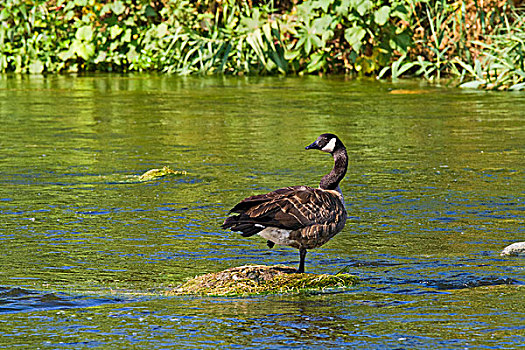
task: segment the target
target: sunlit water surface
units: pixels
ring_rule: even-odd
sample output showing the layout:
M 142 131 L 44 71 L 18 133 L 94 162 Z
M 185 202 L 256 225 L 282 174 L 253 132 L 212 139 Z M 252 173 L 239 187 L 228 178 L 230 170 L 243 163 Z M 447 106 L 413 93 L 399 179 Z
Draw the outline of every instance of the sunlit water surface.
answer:
M 475 92 L 425 86 L 417 82 L 387 83 L 339 78 L 186 78 L 155 76 L 99 76 L 83 77 L 0 77 L 0 267 L 0 348 L 66 348 L 95 347 L 118 348 L 241 348 L 267 349 L 314 348 L 515 348 L 525 344 L 525 259 L 499 257 L 499 253 L 507 244 L 525 240 L 525 93 Z M 344 268 L 362 279 L 357 287 L 335 293 L 237 298 L 165 297 L 162 293 L 193 276 L 246 264 L 298 264 L 298 251 L 285 247 L 269 250 L 261 237 L 244 238 L 219 228 L 229 208 L 244 197 L 285 186 L 302 184 L 314 186 L 333 164 L 328 155 L 303 149 L 323 132 L 335 132 L 345 142 L 352 163 L 342 185 L 350 218 L 345 229 L 328 244 L 308 254 L 306 269 L 313 273 L 335 273 Z M 167 165 L 188 175 L 139 183 L 136 175 Z

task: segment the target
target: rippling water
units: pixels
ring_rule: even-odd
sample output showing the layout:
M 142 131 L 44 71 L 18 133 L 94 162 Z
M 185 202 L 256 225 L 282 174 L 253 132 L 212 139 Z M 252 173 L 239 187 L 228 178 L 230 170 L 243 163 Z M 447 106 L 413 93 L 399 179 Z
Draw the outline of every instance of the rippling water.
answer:
M 77 348 L 82 347 L 217 348 L 516 348 L 525 342 L 525 259 L 499 257 L 499 252 L 510 243 L 525 240 L 525 95 L 518 93 L 474 92 L 425 86 L 416 82 L 384 83 L 364 80 L 348 81 L 343 78 L 185 78 L 141 75 L 131 76 L 98 76 L 0 77 L 0 215 L 0 348 Z M 344 140 L 352 163 L 342 185 L 350 218 L 345 229 L 328 244 L 307 254 L 306 270 L 315 273 L 333 273 L 345 269 L 361 278 L 361 285 L 344 292 L 294 296 L 285 295 L 242 298 L 163 297 L 162 292 L 192 276 L 245 264 L 298 264 L 298 251 L 285 247 L 268 250 L 263 239 L 246 239 L 219 228 L 230 207 L 246 196 L 290 185 L 316 185 L 333 164 L 327 155 L 303 150 L 322 132 L 334 132 Z M 137 182 L 137 174 L 166 165 L 189 174 L 150 182 Z

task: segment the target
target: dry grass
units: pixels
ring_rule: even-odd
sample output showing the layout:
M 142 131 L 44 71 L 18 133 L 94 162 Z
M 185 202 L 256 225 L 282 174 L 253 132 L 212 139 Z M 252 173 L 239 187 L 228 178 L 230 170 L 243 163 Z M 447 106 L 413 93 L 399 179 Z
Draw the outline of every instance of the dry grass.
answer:
M 318 275 L 314 274 L 297 273 L 295 268 L 284 266 L 246 265 L 248 266 L 235 267 L 216 273 L 212 273 L 196 277 L 188 281 L 176 289 L 167 292 L 168 295 L 197 295 L 220 296 L 232 296 L 262 294 L 274 294 L 297 293 L 312 291 L 323 291 L 327 289 L 342 288 L 353 286 L 358 282 L 358 278 L 348 274 L 329 275 L 325 274 Z

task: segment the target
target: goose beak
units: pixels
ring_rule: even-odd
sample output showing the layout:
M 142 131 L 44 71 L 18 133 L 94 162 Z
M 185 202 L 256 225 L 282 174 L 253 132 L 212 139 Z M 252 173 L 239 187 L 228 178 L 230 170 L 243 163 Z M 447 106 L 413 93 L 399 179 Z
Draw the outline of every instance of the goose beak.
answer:
M 309 145 L 305 147 L 305 150 L 314 149 L 319 149 L 319 146 L 317 144 L 317 139 L 316 141 Z

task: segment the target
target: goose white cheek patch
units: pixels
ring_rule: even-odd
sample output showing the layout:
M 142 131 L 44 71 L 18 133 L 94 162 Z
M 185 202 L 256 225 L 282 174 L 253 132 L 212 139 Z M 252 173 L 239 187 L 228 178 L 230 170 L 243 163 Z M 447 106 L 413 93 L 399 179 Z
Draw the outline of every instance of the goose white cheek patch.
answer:
M 332 138 L 321 150 L 329 153 L 333 152 L 334 148 L 335 148 L 336 140 L 335 138 Z

